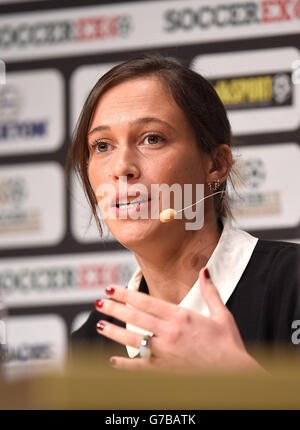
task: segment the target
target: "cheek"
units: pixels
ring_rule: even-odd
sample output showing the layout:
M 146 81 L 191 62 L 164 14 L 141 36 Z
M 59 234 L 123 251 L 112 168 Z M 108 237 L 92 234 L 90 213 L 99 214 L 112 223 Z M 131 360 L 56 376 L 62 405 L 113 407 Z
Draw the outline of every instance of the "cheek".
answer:
M 104 177 L 103 179 L 101 169 L 97 168 L 95 164 L 96 163 L 90 163 L 89 167 L 88 168 L 88 172 L 89 180 L 95 195 L 97 195 L 97 190 L 100 185 L 103 184 Z
M 170 183 L 203 183 L 205 177 L 203 160 L 202 159 L 197 152 L 192 154 L 187 154 L 186 152 L 179 154 L 177 153 L 175 157 L 170 157 L 164 165 L 160 169 L 161 174 L 161 178 L 166 178 L 165 182 Z
M 101 180 L 102 170 L 97 164 L 97 162 L 91 161 L 89 164 L 88 169 L 88 173 L 91 183 L 93 180 L 93 182 Z
M 182 171 L 184 176 L 189 177 L 191 183 L 203 183 L 205 176 L 205 163 L 203 158 L 204 157 L 199 154 L 198 150 L 196 150 L 190 155 L 184 159 L 184 161 L 182 165 Z

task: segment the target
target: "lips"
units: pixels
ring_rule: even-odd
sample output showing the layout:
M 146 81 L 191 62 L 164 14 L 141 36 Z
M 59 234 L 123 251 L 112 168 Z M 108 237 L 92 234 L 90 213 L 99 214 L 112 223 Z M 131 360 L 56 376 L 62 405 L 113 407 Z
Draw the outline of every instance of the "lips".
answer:
M 133 204 L 136 203 L 140 203 L 145 202 L 151 200 L 151 196 L 150 198 L 148 194 L 143 194 L 139 191 L 134 192 L 134 190 L 130 190 L 130 195 L 127 193 L 122 194 L 116 193 L 116 198 L 111 200 L 110 205 L 112 207 L 122 208 L 123 207 L 127 207 L 129 203 Z M 132 194 L 138 194 L 138 196 L 132 196 Z
M 126 216 L 125 217 L 126 220 L 128 216 L 130 219 L 133 215 L 134 216 L 133 220 L 134 219 L 136 214 L 149 208 L 150 208 L 152 200 L 151 199 L 145 200 L 142 203 L 139 199 L 139 202 L 136 198 L 136 203 L 130 203 L 121 205 L 117 204 L 115 207 L 116 214 L 117 218 Z
M 150 199 L 144 199 L 136 198 L 138 199 L 133 199 L 127 202 L 122 202 L 116 203 L 116 206 L 117 208 L 128 207 L 131 205 L 136 205 L 144 203 L 148 201 L 150 201 Z

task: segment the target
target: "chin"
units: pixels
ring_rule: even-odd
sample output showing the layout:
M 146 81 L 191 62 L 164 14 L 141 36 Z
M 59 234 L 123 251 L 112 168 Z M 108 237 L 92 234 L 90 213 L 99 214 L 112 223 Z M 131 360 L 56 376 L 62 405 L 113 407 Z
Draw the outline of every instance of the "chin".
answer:
M 118 242 L 119 242 L 128 249 L 132 249 L 155 237 L 160 226 L 159 220 L 122 220 L 110 223 L 108 227 Z

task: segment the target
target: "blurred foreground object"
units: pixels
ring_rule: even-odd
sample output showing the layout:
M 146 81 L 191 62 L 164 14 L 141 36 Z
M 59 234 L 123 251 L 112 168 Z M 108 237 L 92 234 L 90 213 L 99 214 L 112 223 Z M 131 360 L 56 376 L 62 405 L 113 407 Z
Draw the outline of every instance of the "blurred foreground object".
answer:
M 276 354 L 276 359 L 272 358 L 272 354 L 265 352 L 260 355 L 260 361 L 270 373 L 266 375 L 254 372 L 207 372 L 203 373 L 181 372 L 176 373 L 155 371 L 145 372 L 138 371 L 134 372 L 122 371 L 111 368 L 108 364 L 108 359 L 113 352 L 99 360 L 99 351 L 88 350 L 88 354 L 82 350 L 67 364 L 63 372 L 51 373 L 17 381 L 9 382 L 2 379 L 0 383 L 0 409 L 146 409 L 286 409 L 300 409 L 300 352 L 291 354 L 284 351 L 280 354 Z

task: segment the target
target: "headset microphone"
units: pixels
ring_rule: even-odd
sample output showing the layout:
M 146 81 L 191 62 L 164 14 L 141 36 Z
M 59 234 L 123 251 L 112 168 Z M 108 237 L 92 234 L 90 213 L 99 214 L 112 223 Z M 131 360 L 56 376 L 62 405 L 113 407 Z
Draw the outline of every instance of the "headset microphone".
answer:
M 224 192 L 226 191 L 222 190 L 209 195 L 201 199 L 193 204 L 182 209 L 177 211 L 174 209 L 170 208 L 163 210 L 160 214 L 160 221 L 163 223 L 165 223 L 173 220 L 177 214 L 183 211 L 188 208 L 189 208 L 202 201 L 217 194 L 222 193 L 226 193 Z

